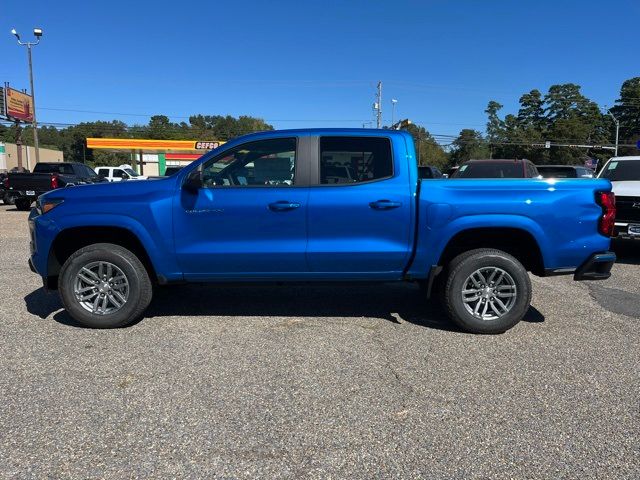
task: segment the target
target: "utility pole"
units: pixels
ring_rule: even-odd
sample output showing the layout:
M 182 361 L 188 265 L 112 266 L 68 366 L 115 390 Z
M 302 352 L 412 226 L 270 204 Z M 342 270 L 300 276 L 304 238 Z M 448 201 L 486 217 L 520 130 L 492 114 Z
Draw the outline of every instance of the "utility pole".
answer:
M 39 28 L 34 28 L 33 33 L 36 38 L 36 42 L 22 42 L 20 36 L 14 28 L 10 31 L 17 39 L 19 45 L 27 47 L 28 55 L 28 60 L 30 80 L 31 94 L 33 109 L 33 120 L 32 124 L 33 128 L 35 154 L 36 158 L 36 162 L 39 162 L 39 146 L 36 113 L 36 108 L 33 77 L 32 58 L 32 47 L 39 44 L 43 31 Z
M 376 101 L 374 104 L 374 109 L 376 112 L 376 124 L 378 129 L 382 129 L 382 83 L 380 80 L 377 85 Z
M 619 133 L 620 122 L 619 121 L 613 114 L 610 109 L 608 111 L 609 115 L 613 118 L 616 128 L 615 150 L 614 156 L 618 156 Z
M 15 141 L 17 149 L 17 166 L 20 172 L 23 166 L 22 157 L 22 130 L 20 126 L 20 122 L 16 120 L 15 124 L 16 128 L 16 132 Z

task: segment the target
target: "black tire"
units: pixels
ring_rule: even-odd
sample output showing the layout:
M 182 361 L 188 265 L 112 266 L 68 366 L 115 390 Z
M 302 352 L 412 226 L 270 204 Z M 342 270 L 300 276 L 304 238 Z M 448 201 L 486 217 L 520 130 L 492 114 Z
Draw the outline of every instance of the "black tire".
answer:
M 15 205 L 18 210 L 23 211 L 29 211 L 31 208 L 32 200 L 28 198 L 22 197 L 15 199 Z
M 69 314 L 82 325 L 93 328 L 116 328 L 125 326 L 139 319 L 150 303 L 152 298 L 152 285 L 147 271 L 139 259 L 130 251 L 120 246 L 106 243 L 88 245 L 77 251 L 69 257 L 62 267 L 58 281 L 59 292 L 62 303 Z M 128 297 L 122 306 L 117 310 L 110 313 L 94 313 L 87 310 L 76 297 L 75 292 L 76 277 L 82 268 L 97 262 L 107 262 L 118 268 L 125 276 L 128 283 Z
M 531 301 L 531 282 L 526 270 L 516 258 L 502 251 L 493 249 L 476 249 L 462 254 L 452 260 L 450 264 L 444 290 L 444 305 L 450 319 L 461 328 L 471 333 L 490 334 L 502 333 L 516 325 L 524 316 L 529 308 Z M 482 294 L 467 293 L 468 298 L 479 299 L 473 303 L 464 303 L 463 298 L 463 290 L 468 287 L 467 283 L 474 272 L 487 268 L 483 273 L 491 272 L 491 269 L 497 269 L 495 279 L 501 278 L 499 271 L 506 272 L 506 276 L 502 277 L 505 285 L 500 290 L 501 295 L 514 294 L 514 300 L 509 297 L 505 298 L 501 296 L 496 300 L 497 292 L 489 282 L 481 288 L 473 285 L 474 289 L 482 290 Z M 479 302 L 480 306 L 475 316 L 465 305 L 476 307 Z M 498 301 L 510 308 L 505 313 Z M 483 308 L 488 318 L 478 318 L 483 317 Z M 498 318 L 489 318 L 492 315 Z M 497 311 L 502 311 L 499 316 Z

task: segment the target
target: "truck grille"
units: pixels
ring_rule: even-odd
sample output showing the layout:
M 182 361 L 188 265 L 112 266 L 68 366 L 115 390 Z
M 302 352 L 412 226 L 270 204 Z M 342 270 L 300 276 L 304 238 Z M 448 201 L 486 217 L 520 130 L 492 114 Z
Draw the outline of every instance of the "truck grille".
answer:
M 640 197 L 616 196 L 616 222 L 629 222 L 640 223 Z

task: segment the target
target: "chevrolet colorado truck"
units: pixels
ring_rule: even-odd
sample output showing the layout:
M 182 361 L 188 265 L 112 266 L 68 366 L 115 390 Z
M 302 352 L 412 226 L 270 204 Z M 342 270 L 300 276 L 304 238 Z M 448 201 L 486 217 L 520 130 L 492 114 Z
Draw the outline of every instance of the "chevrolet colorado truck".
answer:
M 419 179 L 412 136 L 402 131 L 363 129 L 314 129 L 264 132 L 240 137 L 201 157 L 175 175 L 150 182 L 118 182 L 55 190 L 41 196 L 30 215 L 31 248 L 30 267 L 41 276 L 47 289 L 58 289 L 63 305 L 74 319 L 88 327 L 105 328 L 124 326 L 141 317 L 152 299 L 153 286 L 189 282 L 343 282 L 419 282 L 426 297 L 437 291 L 452 321 L 468 332 L 502 333 L 520 321 L 530 306 L 532 290 L 528 271 L 540 276 L 572 274 L 576 280 L 608 279 L 615 255 L 608 250 L 615 217 L 615 201 L 609 180 L 547 179 Z

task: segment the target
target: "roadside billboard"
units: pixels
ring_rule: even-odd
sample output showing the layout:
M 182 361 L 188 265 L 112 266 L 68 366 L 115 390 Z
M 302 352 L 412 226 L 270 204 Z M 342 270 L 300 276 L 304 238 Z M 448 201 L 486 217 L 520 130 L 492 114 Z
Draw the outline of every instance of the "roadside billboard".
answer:
M 5 102 L 6 116 L 12 119 L 19 120 L 28 123 L 33 123 L 33 102 L 31 96 L 23 92 L 7 87 L 5 90 Z

